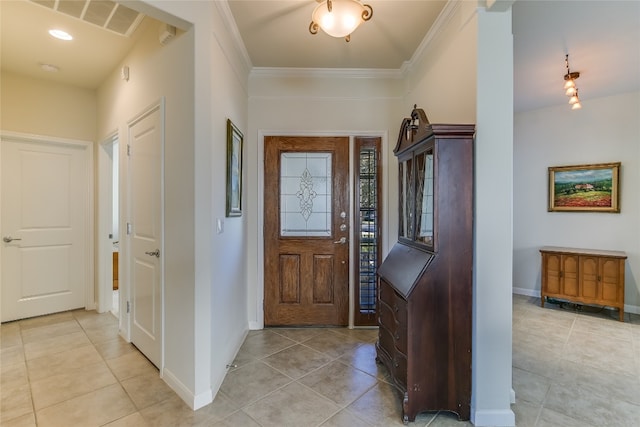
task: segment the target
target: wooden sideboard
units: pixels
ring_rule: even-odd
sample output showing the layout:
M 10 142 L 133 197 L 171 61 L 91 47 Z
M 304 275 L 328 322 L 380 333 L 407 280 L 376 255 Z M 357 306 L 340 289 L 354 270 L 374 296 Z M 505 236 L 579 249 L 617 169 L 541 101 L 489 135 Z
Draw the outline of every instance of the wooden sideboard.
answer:
M 626 253 L 619 251 L 609 251 L 546 246 L 540 249 L 542 260 L 541 293 L 541 304 L 544 308 L 545 298 L 550 297 L 585 304 L 611 307 L 619 309 L 619 320 L 624 321 L 625 267 Z

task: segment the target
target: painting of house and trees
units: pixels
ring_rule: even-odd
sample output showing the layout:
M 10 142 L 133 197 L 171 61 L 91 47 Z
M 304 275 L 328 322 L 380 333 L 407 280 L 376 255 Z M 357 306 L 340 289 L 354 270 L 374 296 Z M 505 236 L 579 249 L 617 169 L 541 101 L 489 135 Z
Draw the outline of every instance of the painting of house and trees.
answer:
M 620 162 L 602 164 L 554 167 L 548 167 L 549 191 L 549 211 L 579 211 L 602 212 L 619 212 L 619 180 Z

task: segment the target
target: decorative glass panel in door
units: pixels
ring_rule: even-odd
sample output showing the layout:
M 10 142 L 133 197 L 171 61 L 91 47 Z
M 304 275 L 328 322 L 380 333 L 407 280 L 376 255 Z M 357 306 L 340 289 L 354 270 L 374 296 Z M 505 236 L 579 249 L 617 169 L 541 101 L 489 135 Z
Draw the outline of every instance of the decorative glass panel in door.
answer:
M 287 152 L 281 154 L 280 187 L 280 236 L 285 237 L 327 237 L 332 235 L 332 196 L 331 192 L 332 184 L 332 154 L 315 152 Z

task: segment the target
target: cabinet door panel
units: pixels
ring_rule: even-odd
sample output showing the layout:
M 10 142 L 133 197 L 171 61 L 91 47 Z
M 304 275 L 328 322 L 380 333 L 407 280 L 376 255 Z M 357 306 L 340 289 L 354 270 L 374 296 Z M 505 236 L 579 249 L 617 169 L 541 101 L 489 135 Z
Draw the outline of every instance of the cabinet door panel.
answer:
M 560 271 L 561 266 L 560 261 L 560 255 L 554 254 L 544 254 L 544 261 L 546 268 L 546 276 L 545 291 L 549 293 L 557 294 L 561 294 L 560 277 Z
M 618 294 L 620 287 L 621 280 L 620 275 L 620 260 L 609 258 L 602 258 L 600 261 L 600 269 L 602 288 L 602 300 L 606 302 L 619 302 L 619 296 Z
M 578 256 L 568 255 L 563 255 L 561 259 L 562 261 L 562 276 L 563 294 L 570 296 L 579 296 L 578 271 Z
M 580 266 L 581 296 L 590 299 L 595 299 L 599 298 L 598 279 L 598 257 L 588 257 L 580 256 Z

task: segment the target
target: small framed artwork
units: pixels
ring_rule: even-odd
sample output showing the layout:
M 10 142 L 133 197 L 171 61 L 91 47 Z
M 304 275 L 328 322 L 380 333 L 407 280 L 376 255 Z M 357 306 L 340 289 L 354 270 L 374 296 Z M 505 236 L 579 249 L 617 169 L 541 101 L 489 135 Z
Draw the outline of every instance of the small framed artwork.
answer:
M 563 211 L 576 212 L 580 211 L 591 212 L 605 212 L 616 213 L 620 212 L 619 205 L 619 175 L 621 162 L 600 164 L 548 167 L 549 199 L 548 211 Z
M 226 217 L 242 216 L 241 204 L 242 192 L 242 163 L 243 141 L 243 135 L 237 127 L 228 118 L 227 123 L 227 178 L 226 201 Z

